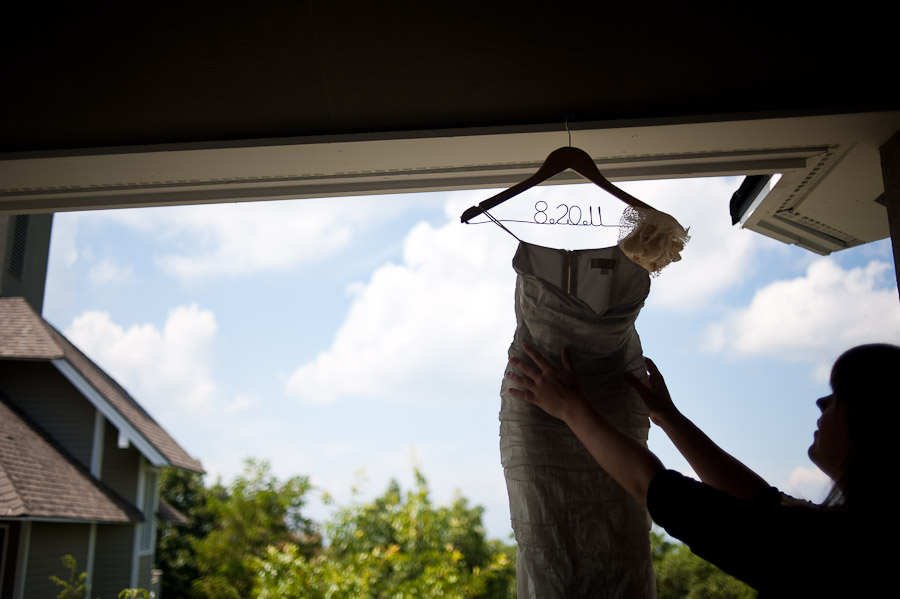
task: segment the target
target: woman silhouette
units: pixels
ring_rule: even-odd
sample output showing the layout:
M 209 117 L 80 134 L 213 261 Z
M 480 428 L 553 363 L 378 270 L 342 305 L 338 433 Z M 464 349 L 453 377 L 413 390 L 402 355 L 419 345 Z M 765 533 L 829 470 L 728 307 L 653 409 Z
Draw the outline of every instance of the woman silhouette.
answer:
M 602 467 L 638 501 L 649 508 L 651 517 L 671 535 L 682 540 L 697 554 L 757 589 L 764 596 L 861 596 L 886 590 L 890 576 L 884 567 L 887 553 L 875 538 L 884 527 L 886 498 L 893 494 L 883 489 L 891 455 L 897 452 L 892 437 L 872 427 L 876 420 L 892 426 L 897 420 L 898 393 L 897 374 L 900 370 L 900 347 L 884 344 L 857 346 L 840 356 L 831 370 L 831 394 L 816 401 L 821 413 L 808 457 L 835 482 L 830 495 L 820 506 L 782 495 L 751 470 L 720 448 L 674 406 L 662 376 L 651 360 L 645 360 L 649 376 L 646 385 L 629 372 L 624 377 L 639 392 L 651 414 L 651 420 L 664 430 L 703 482 L 698 482 L 666 469 L 652 452 L 614 428 L 586 402 L 566 350 L 562 354 L 563 369 L 557 369 L 533 348 L 525 346 L 533 364 L 514 359 L 512 363 L 521 374 L 506 372 L 513 384 L 512 396 L 532 403 L 566 423 Z

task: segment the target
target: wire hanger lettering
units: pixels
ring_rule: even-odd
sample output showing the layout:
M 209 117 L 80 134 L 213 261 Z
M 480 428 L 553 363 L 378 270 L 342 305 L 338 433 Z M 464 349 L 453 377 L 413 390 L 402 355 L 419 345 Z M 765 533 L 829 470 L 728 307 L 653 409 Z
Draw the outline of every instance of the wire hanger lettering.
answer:
M 567 169 L 571 169 L 632 207 L 650 209 L 648 205 L 615 186 L 601 174 L 593 160 L 585 151 L 574 147 L 569 146 L 559 148 L 550 153 L 536 173 L 525 180 L 464 211 L 461 217 L 461 223 L 467 223 L 473 218 L 511 198 L 545 181 L 551 177 Z

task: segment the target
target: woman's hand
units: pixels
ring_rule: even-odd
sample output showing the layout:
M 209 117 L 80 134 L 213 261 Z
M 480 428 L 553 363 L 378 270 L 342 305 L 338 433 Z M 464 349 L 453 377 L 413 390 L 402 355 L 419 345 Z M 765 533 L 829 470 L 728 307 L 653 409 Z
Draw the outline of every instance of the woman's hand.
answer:
M 642 504 L 646 505 L 648 488 L 651 480 L 663 467 L 660 461 L 643 445 L 615 428 L 598 412 L 591 407 L 575 374 L 566 347 L 561 352 L 563 370 L 558 370 L 535 349 L 527 344 L 523 347 L 534 362 L 533 366 L 512 357 L 511 362 L 523 375 L 507 372 L 505 376 L 521 388 L 510 388 L 510 392 L 514 397 L 533 403 L 551 415 L 563 420 L 601 467 L 607 471 L 633 497 Z
M 520 388 L 510 388 L 510 394 L 519 399 L 527 401 L 539 407 L 549 414 L 568 423 L 577 411 L 587 405 L 582 387 L 573 369 L 567 348 L 563 348 L 561 355 L 563 370 L 558 370 L 532 346 L 524 344 L 524 349 L 534 362 L 534 366 L 513 357 L 509 360 L 523 375 L 507 371 L 505 376 Z
M 629 372 L 624 373 L 625 379 L 640 395 L 645 405 L 650 412 L 650 419 L 657 425 L 661 427 L 677 415 L 678 411 L 672 400 L 663 378 L 657 367 L 649 358 L 645 358 L 645 362 L 649 375 L 646 384 Z
M 770 486 L 762 478 L 717 445 L 675 407 L 663 378 L 656 366 L 650 359 L 645 359 L 649 377 L 646 384 L 630 373 L 625 373 L 625 380 L 632 385 L 642 398 L 650 413 L 651 420 L 663 430 L 702 481 L 737 498 L 752 501 L 758 498 Z

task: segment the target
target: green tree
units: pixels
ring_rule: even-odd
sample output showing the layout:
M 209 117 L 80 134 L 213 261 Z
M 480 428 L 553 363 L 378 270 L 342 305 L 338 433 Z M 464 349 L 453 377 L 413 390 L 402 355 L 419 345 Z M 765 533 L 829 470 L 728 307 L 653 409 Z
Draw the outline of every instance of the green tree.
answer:
M 653 530 L 651 534 L 651 544 L 652 558 L 657 580 L 657 599 L 754 599 L 758 594 L 750 587 L 723 572 L 715 566 L 692 553 L 689 548 L 681 543 L 667 541 L 663 533 Z
M 487 540 L 482 523 L 483 507 L 469 507 L 467 500 L 459 496 L 448 506 L 434 507 L 429 498 L 426 480 L 416 471 L 416 489 L 403 494 L 397 482 L 393 480 L 385 493 L 370 503 L 353 505 L 339 510 L 325 526 L 329 544 L 311 559 L 303 559 L 297 546 L 270 547 L 264 558 L 258 561 L 259 573 L 256 589 L 259 598 L 306 597 L 312 599 L 398 599 L 450 597 L 509 599 L 515 597 L 515 548 L 494 540 Z
M 176 508 L 187 517 L 188 523 L 184 525 L 160 522 L 157 531 L 156 564 L 163 572 L 161 593 L 163 597 L 179 599 L 199 599 L 203 596 L 192 588 L 193 582 L 201 576 L 194 544 L 204 538 L 215 526 L 214 516 L 208 504 L 210 493 L 204 484 L 202 475 L 184 470 L 167 469 L 162 471 L 160 478 L 160 497 Z
M 55 575 L 50 576 L 49 579 L 61 588 L 61 589 L 56 599 L 84 599 L 87 594 L 88 589 L 86 584 L 87 576 L 87 572 L 79 572 L 77 566 L 74 556 L 70 554 L 65 554 L 61 559 L 64 567 L 69 570 L 69 575 L 67 581 Z
M 74 555 L 66 554 L 61 559 L 64 567 L 69 570 L 69 578 L 66 580 L 52 574 L 49 579 L 61 588 L 56 599 L 84 599 L 89 596 L 89 585 L 87 585 L 87 573 L 83 571 L 79 573 Z M 118 599 L 150 599 L 149 591 L 142 588 L 127 588 L 120 591 L 117 595 Z
M 300 514 L 304 498 L 310 487 L 307 477 L 293 477 L 282 482 L 272 475 L 268 462 L 251 460 L 246 461 L 244 472 L 227 488 L 218 483 L 208 490 L 207 506 L 213 521 L 212 529 L 204 536 L 193 541 L 198 575 L 193 584 L 193 591 L 203 597 L 219 599 L 241 599 L 251 596 L 258 558 L 263 557 L 269 547 L 297 546 L 298 555 L 310 555 L 320 544 L 314 524 Z

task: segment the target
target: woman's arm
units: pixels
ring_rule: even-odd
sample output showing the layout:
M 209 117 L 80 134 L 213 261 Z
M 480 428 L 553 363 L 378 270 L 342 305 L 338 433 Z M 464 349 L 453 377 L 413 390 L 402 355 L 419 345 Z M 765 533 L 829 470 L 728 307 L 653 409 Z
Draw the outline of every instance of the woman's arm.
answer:
M 533 348 L 527 344 L 523 347 L 534 362 L 535 367 L 512 357 L 511 362 L 524 376 L 507 372 L 506 377 L 522 388 L 511 388 L 510 392 L 514 397 L 533 403 L 551 415 L 564 421 L 596 460 L 627 492 L 643 505 L 647 504 L 647 491 L 653 476 L 664 469 L 658 458 L 642 445 L 614 427 L 588 403 L 574 372 L 566 348 L 562 353 L 563 371 L 558 370 Z
M 664 380 L 658 369 L 650 359 L 645 359 L 649 375 L 646 385 L 627 372 L 625 378 L 640 394 L 649 410 L 652 421 L 661 427 L 679 451 L 686 459 L 702 481 L 737 498 L 751 500 L 758 498 L 761 492 L 769 488 L 768 483 L 745 465 L 722 449 L 677 409 L 672 401 Z

